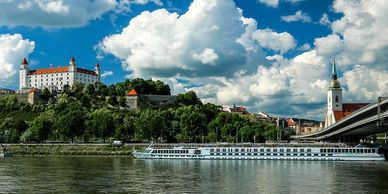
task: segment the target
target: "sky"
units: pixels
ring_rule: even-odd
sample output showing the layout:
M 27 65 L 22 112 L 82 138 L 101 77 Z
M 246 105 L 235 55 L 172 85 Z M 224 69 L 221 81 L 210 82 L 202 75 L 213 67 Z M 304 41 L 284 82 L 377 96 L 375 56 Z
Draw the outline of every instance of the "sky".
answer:
M 172 93 L 176 94 L 193 90 L 203 101 L 224 105 L 235 104 L 246 107 L 252 112 L 266 112 L 272 115 L 290 117 L 299 117 L 323 120 L 326 109 L 326 93 L 331 75 L 330 70 L 334 57 L 345 102 L 373 102 L 381 95 L 388 96 L 388 5 L 388 1 L 382 0 L 184 0 L 0 0 L 0 88 L 18 89 L 18 69 L 23 57 L 27 58 L 31 69 L 68 65 L 70 57 L 75 57 L 78 66 L 93 69 L 96 63 L 101 64 L 103 83 L 110 84 L 139 77 L 147 79 L 159 79 L 169 84 Z

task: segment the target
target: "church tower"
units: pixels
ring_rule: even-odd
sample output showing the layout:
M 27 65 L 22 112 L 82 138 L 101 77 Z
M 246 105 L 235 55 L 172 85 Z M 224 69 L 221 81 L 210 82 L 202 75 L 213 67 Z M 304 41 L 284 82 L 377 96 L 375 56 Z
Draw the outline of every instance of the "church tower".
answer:
M 329 83 L 329 87 L 327 91 L 327 112 L 325 124 L 325 127 L 329 126 L 335 123 L 336 121 L 335 112 L 341 112 L 343 111 L 342 102 L 342 90 L 340 84 L 340 83 L 337 79 L 336 67 L 335 60 L 334 61 L 332 67 L 332 78 Z
M 26 58 L 23 58 L 23 59 L 20 66 L 19 73 L 19 90 L 26 89 L 24 88 L 29 88 L 28 76 L 27 75 L 29 71 L 29 66 L 27 61 Z

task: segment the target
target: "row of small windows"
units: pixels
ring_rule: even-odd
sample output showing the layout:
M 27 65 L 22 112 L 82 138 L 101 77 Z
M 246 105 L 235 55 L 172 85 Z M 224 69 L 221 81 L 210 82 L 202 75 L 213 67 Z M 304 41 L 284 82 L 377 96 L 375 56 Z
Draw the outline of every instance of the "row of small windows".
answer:
M 187 154 L 189 153 L 188 150 L 153 150 L 152 154 L 153 153 L 168 153 L 172 154 L 174 153 Z
M 240 149 L 237 148 L 233 149 L 210 149 L 210 152 L 233 152 L 231 151 L 238 152 L 265 152 L 263 151 L 270 152 L 291 152 L 291 150 L 294 152 L 298 152 L 298 149 L 270 149 L 271 148 L 263 149 L 265 148 L 257 149 L 258 148 L 250 149 Z M 304 152 L 305 150 L 305 149 L 299 149 L 299 152 Z M 307 149 L 306 148 L 306 152 L 311 152 L 311 149 Z
M 374 149 L 320 149 L 320 152 L 323 153 L 374 153 L 377 151 Z
M 288 153 L 210 153 L 210 155 L 222 155 L 224 156 L 229 155 L 229 156 L 233 155 L 238 156 L 236 155 L 243 156 L 259 156 L 257 155 L 264 156 L 333 156 L 333 154 L 317 154 L 305 153 L 307 154 L 302 153 L 298 154 Z
M 48 74 L 34 75 L 30 75 L 32 79 L 33 78 L 41 78 L 46 77 L 46 78 L 50 76 L 52 77 L 55 76 L 61 76 L 61 78 L 64 74 L 62 73 L 60 74 Z M 97 77 L 95 76 L 94 76 L 86 74 L 77 73 L 76 75 L 80 76 L 81 77 L 86 77 L 90 78 L 93 77 Z M 69 75 L 69 73 L 66 73 L 66 75 Z
M 233 149 L 229 149 L 223 148 L 225 149 L 210 149 L 210 152 L 255 152 L 311 152 L 311 149 L 295 149 L 297 148 L 291 149 L 269 149 L 271 148 L 263 149 L 265 148 L 257 149 L 258 148 L 250 149 L 239 149 L 237 148 Z M 323 153 L 375 153 L 376 150 L 374 149 L 320 149 L 320 152 Z

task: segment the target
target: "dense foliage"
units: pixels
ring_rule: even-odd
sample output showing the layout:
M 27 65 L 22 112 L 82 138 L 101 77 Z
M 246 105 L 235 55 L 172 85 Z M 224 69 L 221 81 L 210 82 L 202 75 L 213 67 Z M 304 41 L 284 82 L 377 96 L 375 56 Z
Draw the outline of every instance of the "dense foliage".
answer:
M 88 85 L 76 84 L 72 88 L 66 87 L 61 94 L 54 98 L 48 91 L 44 91 L 44 97 L 49 99 L 47 105 L 36 105 L 32 106 L 18 101 L 16 97 L 0 97 L 0 142 L 45 142 L 50 141 L 73 142 L 105 142 L 114 139 L 119 139 L 129 142 L 147 142 L 151 141 L 168 142 L 261 142 L 276 138 L 277 128 L 272 124 L 253 120 L 248 117 L 243 117 L 237 114 L 221 112 L 221 107 L 211 104 L 202 104 L 194 92 L 190 92 L 178 95 L 176 104 L 168 107 L 159 107 L 155 109 L 131 110 L 125 109 L 125 93 L 132 88 L 137 88 L 139 93 L 154 94 L 170 94 L 169 86 L 162 82 L 138 79 L 108 86 L 102 84 Z

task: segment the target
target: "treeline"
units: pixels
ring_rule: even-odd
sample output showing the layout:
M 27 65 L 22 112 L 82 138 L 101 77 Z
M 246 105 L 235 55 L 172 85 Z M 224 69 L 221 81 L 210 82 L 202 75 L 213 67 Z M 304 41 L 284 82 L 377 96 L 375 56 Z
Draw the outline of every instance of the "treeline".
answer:
M 202 104 L 194 92 L 190 92 L 178 95 L 176 105 L 168 107 L 161 107 L 156 109 L 130 110 L 119 108 L 112 108 L 99 91 L 100 86 L 82 85 L 76 85 L 67 89 L 55 98 L 46 92 L 49 101 L 48 105 L 30 105 L 19 101 L 14 97 L 0 97 L 0 142 L 14 143 L 21 142 L 45 142 L 49 141 L 70 142 L 106 142 L 115 139 L 122 140 L 126 142 L 147 142 L 151 141 L 166 142 L 260 142 L 276 139 L 277 127 L 269 123 L 256 121 L 252 118 L 240 116 L 236 114 L 221 112 L 221 107 L 213 104 Z M 122 88 L 115 85 L 114 88 Z

